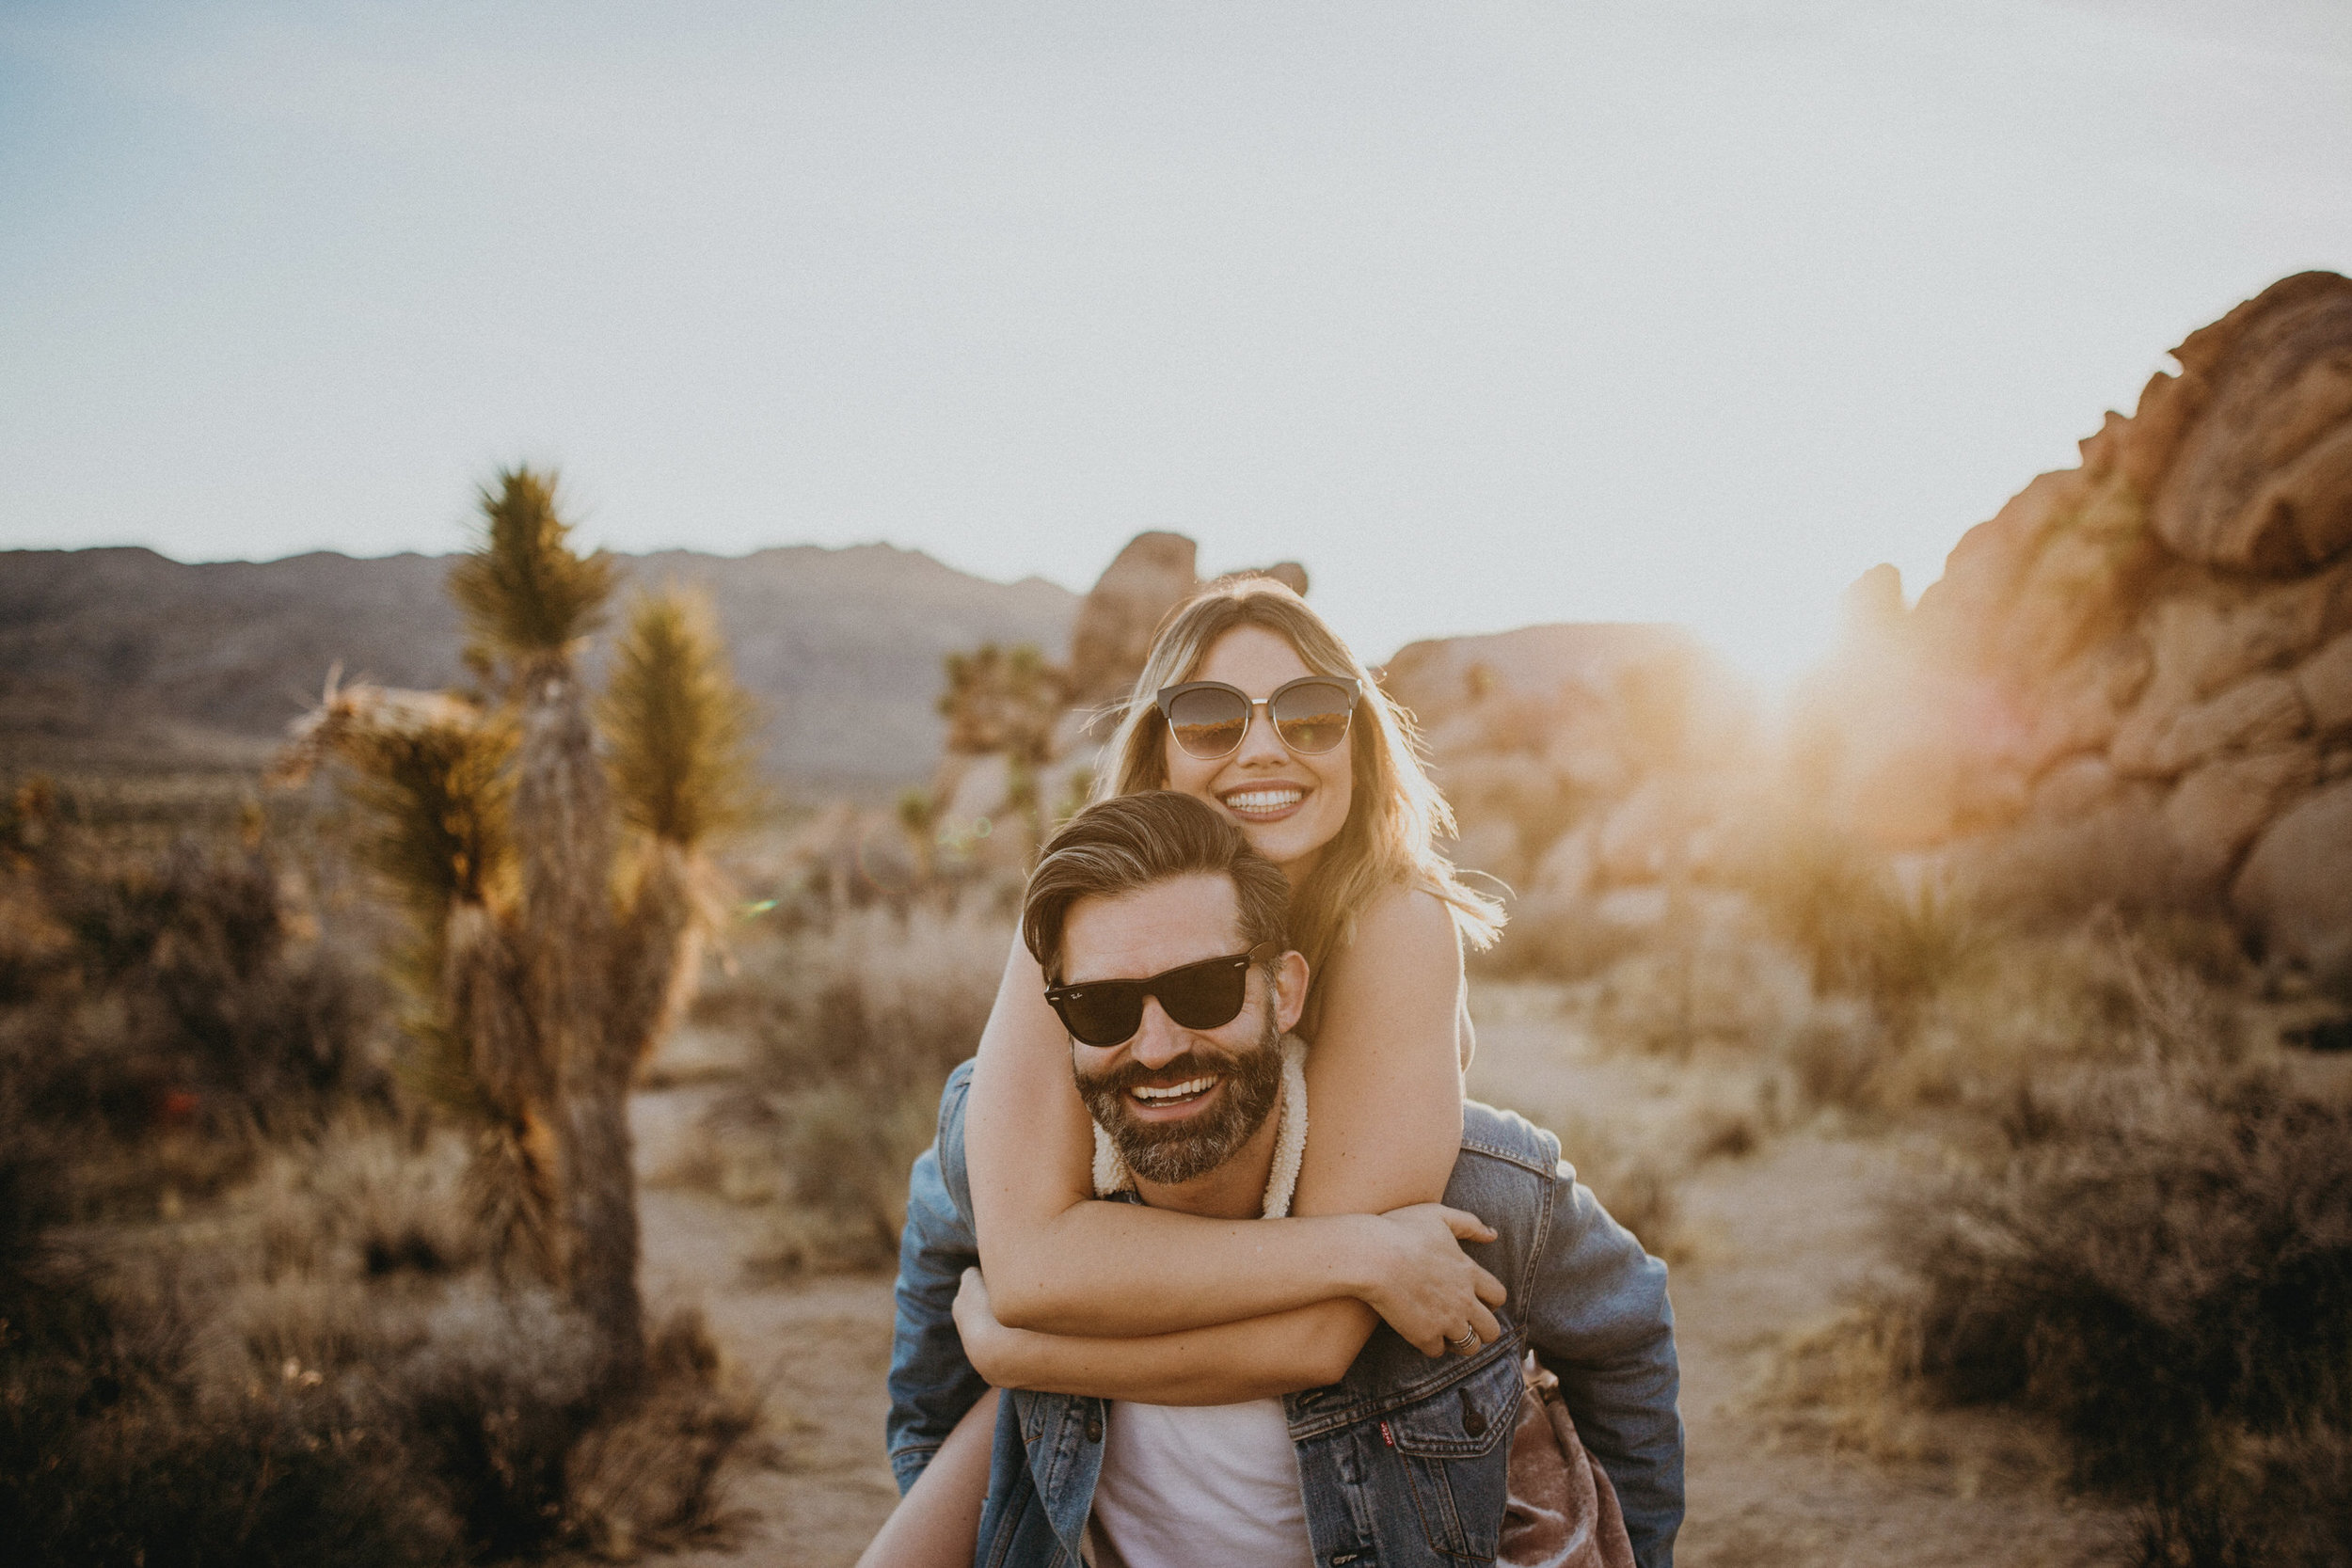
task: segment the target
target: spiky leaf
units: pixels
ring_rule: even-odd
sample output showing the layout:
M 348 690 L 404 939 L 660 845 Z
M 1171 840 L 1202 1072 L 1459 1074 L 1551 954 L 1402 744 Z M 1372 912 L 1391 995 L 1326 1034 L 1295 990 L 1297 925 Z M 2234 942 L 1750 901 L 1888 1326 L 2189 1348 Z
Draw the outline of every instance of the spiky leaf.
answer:
M 497 490 L 485 487 L 479 493 L 485 526 L 479 546 L 452 569 L 449 586 L 477 641 L 510 657 L 559 651 L 597 626 L 614 584 L 612 562 L 600 551 L 582 557 L 568 544 L 569 526 L 558 515 L 556 475 L 520 467 L 501 472 Z
M 611 773 L 623 814 L 632 826 L 687 848 L 752 816 L 759 805 L 750 752 L 755 708 L 732 674 L 709 602 L 703 594 L 675 589 L 637 598 L 627 629 L 614 648 L 611 677 L 599 715 L 609 742 Z

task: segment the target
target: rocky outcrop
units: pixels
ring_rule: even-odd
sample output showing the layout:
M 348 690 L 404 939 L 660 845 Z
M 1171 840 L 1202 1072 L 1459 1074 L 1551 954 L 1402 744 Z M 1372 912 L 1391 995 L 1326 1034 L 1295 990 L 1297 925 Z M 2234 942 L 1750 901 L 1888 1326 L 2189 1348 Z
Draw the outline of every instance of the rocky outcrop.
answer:
M 2153 377 L 2131 418 L 2109 414 L 2075 469 L 2041 476 L 1952 551 L 1944 576 L 1912 609 L 1857 633 L 1807 693 L 1808 720 L 1841 747 L 1832 786 L 1841 808 L 1887 844 L 1953 850 L 2088 902 L 2130 888 L 2146 896 L 2153 863 L 2169 898 L 2227 901 L 2259 940 L 2313 963 L 2339 963 L 2348 915 L 2334 889 L 2352 887 L 2352 827 L 2340 781 L 2352 772 L 2352 279 L 2315 272 L 2284 279 L 2176 349 L 2181 372 Z
M 1400 651 L 1382 673 L 1383 689 L 1419 719 L 1434 773 L 1458 816 L 1456 863 L 1508 883 L 1525 907 L 1570 904 L 1619 888 L 1706 873 L 1714 857 L 1731 778 L 1754 753 L 1756 736 L 1749 700 L 1737 682 L 1682 629 L 1664 626 L 1585 624 L 1534 626 L 1502 634 L 1414 643 Z
M 1146 660 L 1154 630 L 1168 612 L 1197 590 L 1196 543 L 1187 536 L 1152 531 L 1136 536 L 1120 552 L 1081 604 L 1072 633 L 1070 662 L 1073 702 L 1098 704 L 1121 698 Z

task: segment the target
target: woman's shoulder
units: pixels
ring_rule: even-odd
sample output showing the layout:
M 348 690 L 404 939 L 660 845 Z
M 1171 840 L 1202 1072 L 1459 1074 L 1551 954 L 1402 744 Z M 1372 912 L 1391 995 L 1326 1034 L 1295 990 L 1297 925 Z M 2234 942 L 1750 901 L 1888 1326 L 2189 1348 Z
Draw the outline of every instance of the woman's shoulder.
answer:
M 1357 913 L 1351 939 L 1338 957 L 1347 962 L 1383 969 L 1399 962 L 1417 969 L 1434 964 L 1450 972 L 1459 966 L 1460 957 L 1455 925 L 1450 906 L 1430 890 L 1414 883 L 1397 882 L 1375 893 Z

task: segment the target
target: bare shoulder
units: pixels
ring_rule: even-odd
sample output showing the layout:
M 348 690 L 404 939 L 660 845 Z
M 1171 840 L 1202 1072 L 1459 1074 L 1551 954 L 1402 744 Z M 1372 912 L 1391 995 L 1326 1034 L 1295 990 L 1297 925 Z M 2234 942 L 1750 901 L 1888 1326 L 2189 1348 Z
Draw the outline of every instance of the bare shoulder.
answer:
M 1460 944 L 1452 912 L 1440 899 L 1423 889 L 1401 886 L 1383 892 L 1359 915 L 1352 942 L 1332 956 L 1329 966 L 1335 979 L 1344 976 L 1356 981 L 1374 976 L 1406 980 L 1410 983 L 1444 982 L 1450 992 L 1461 974 Z

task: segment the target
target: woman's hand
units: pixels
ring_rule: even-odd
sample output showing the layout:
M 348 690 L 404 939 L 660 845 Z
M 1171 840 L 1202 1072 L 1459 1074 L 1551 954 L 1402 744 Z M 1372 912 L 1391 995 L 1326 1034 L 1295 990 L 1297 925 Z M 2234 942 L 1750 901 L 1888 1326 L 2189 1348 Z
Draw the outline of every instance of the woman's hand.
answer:
M 1435 1202 L 1391 1210 L 1372 1220 L 1376 1239 L 1372 1275 L 1361 1296 L 1408 1343 L 1429 1356 L 1440 1355 L 1469 1329 L 1484 1343 L 1499 1338 L 1502 1330 L 1490 1308 L 1503 1305 L 1508 1293 L 1501 1281 L 1460 1250 L 1459 1241 L 1492 1242 L 1497 1234 L 1476 1215 Z
M 965 1268 L 952 1311 L 968 1361 L 986 1382 L 996 1387 L 1020 1386 L 1010 1354 L 1024 1331 L 1006 1328 L 995 1318 L 980 1269 Z

